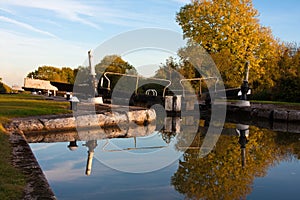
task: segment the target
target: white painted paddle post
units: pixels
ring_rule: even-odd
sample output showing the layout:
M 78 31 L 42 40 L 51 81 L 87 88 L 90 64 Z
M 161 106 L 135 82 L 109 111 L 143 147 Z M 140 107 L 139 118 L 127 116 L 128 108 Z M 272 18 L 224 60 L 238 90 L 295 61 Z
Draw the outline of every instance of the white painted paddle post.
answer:
M 168 112 L 174 112 L 176 113 L 181 112 L 181 95 L 176 95 L 172 96 L 165 96 L 165 110 Z
M 249 62 L 248 60 L 245 64 L 245 74 L 243 82 L 241 86 L 241 97 L 239 101 L 238 101 L 236 105 L 240 107 L 249 107 L 250 105 L 250 101 L 247 100 L 247 95 L 249 91 L 248 79 L 249 75 Z
M 88 50 L 88 55 L 89 67 L 90 75 L 92 86 L 94 89 L 94 95 L 93 97 L 89 99 L 89 102 L 96 104 L 103 104 L 103 98 L 98 96 L 98 89 L 97 91 L 98 85 L 98 81 L 96 77 L 95 69 L 92 65 L 92 54 L 91 49 L 89 52 Z

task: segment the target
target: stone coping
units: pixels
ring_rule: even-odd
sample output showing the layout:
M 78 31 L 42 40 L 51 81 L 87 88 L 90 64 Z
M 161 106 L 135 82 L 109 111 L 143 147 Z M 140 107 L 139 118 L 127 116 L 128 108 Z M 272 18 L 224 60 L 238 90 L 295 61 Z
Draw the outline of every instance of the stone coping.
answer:
M 289 122 L 300 122 L 300 110 L 283 108 L 277 107 L 273 105 L 274 106 L 267 106 L 258 104 L 254 104 L 249 107 L 239 107 L 232 105 L 228 105 L 227 108 L 227 114 L 232 114 L 230 115 L 236 114 L 240 116 L 241 115 L 249 115 L 251 119 L 255 119 L 260 118 L 272 121 Z
M 26 177 L 26 184 L 25 188 L 23 192 L 23 198 L 21 199 L 30 200 L 34 199 L 57 200 L 48 182 L 35 157 L 22 132 L 12 132 L 9 139 L 12 146 L 12 162 L 13 166 L 21 170 L 21 171 Z
M 78 116 L 68 115 L 61 115 L 41 116 L 29 118 L 22 118 L 14 119 L 9 123 L 5 125 L 6 130 L 10 132 L 16 132 L 21 131 L 25 134 L 28 132 L 40 132 L 63 131 L 81 129 L 87 129 L 101 127 L 105 127 L 116 126 L 122 124 L 129 124 L 144 125 L 150 123 L 156 119 L 156 112 L 152 108 L 147 110 L 137 110 L 125 112 L 109 112 L 97 114 L 86 114 Z

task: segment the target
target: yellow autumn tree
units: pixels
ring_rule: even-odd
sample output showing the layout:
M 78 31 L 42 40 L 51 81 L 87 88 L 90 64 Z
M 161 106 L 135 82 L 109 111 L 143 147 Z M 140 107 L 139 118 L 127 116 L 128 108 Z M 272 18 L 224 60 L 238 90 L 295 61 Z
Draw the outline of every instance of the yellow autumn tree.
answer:
M 246 61 L 250 61 L 250 84 L 254 80 L 261 80 L 258 84 L 267 81 L 268 84 L 273 84 L 271 80 L 268 76 L 269 66 L 267 63 L 278 57 L 278 43 L 273 37 L 270 29 L 260 25 L 258 18 L 258 11 L 253 7 L 252 0 L 194 0 L 189 4 L 183 6 L 177 14 L 176 19 L 183 31 L 184 37 L 189 39 L 189 44 L 199 44 L 210 53 L 220 71 L 225 83 L 229 87 L 240 86 L 244 71 L 244 65 Z

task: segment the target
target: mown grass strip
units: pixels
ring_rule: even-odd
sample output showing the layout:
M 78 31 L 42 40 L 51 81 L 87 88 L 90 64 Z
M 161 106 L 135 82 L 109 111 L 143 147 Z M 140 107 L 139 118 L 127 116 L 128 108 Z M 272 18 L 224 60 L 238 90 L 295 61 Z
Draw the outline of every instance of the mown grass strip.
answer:
M 272 101 L 262 101 L 256 100 L 252 100 L 249 102 L 255 103 L 270 104 L 279 105 L 294 106 L 299 106 L 300 108 L 300 103 L 294 102 L 288 102 Z
M 24 189 L 26 182 L 26 176 L 19 170 L 13 167 L 11 163 L 11 154 L 12 150 L 11 146 L 9 142 L 9 137 L 5 131 L 2 125 L 8 122 L 12 118 L 33 116 L 40 115 L 61 114 L 70 113 L 69 106 L 69 102 L 58 102 L 44 99 L 46 98 L 42 96 L 24 94 L 0 94 L 0 199 L 21 199 Z

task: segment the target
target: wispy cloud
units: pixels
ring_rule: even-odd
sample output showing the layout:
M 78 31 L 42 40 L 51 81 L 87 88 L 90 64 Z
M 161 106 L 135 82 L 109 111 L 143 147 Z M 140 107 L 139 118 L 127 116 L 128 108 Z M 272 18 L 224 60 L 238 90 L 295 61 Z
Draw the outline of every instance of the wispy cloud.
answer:
M 11 1 L 0 0 L 4 5 L 9 7 L 13 6 L 34 9 L 40 9 L 49 11 L 55 14 L 51 17 L 53 17 L 86 25 L 101 31 L 103 27 L 108 25 L 106 24 L 112 24 L 122 26 L 136 27 L 141 26 L 156 26 L 162 24 L 168 23 L 169 15 L 172 15 L 176 13 L 167 13 L 161 12 L 162 8 L 176 5 L 186 1 L 186 0 L 153 1 L 137 1 L 127 0 L 121 1 L 117 0 L 103 1 L 91 1 L 69 0 L 34 1 L 30 0 L 9 0 Z M 157 16 L 161 16 L 158 21 Z M 147 7 L 148 4 L 152 6 Z
M 6 0 L 5 5 L 7 5 L 32 8 L 41 9 L 47 10 L 55 13 L 62 18 L 66 19 L 67 20 L 78 22 L 92 27 L 97 29 L 101 28 L 96 24 L 89 20 L 88 20 L 84 18 L 88 16 L 91 17 L 95 11 L 92 6 L 89 6 L 81 3 L 77 1 L 69 0 L 61 0 L 43 1 L 21 0 L 23 1 L 15 0 L 10 0 L 12 1 L 7 1 Z
M 77 160 L 72 160 L 66 161 L 62 163 L 56 163 L 51 169 L 47 170 L 45 170 L 45 173 L 48 179 L 52 181 L 69 181 L 77 179 L 86 175 L 83 173 L 85 173 L 84 168 L 76 168 L 75 166 L 86 162 L 85 158 L 81 158 Z
M 55 38 L 57 38 L 56 36 L 46 31 L 41 30 L 30 25 L 13 19 L 7 17 L 1 16 L 0 17 L 0 21 L 10 23 L 26 29 L 32 31 L 45 35 Z
M 8 9 L 2 8 L 0 8 L 0 11 L 11 14 L 14 14 L 14 12 Z

